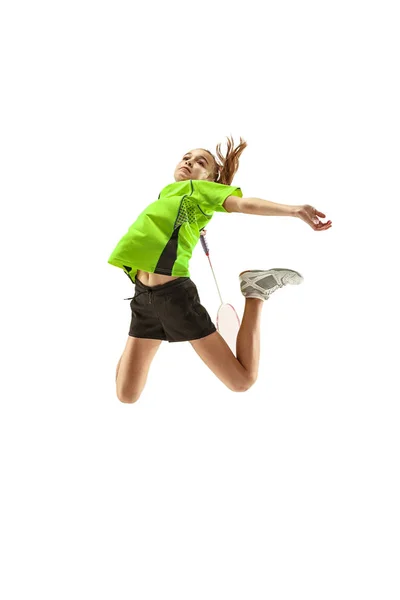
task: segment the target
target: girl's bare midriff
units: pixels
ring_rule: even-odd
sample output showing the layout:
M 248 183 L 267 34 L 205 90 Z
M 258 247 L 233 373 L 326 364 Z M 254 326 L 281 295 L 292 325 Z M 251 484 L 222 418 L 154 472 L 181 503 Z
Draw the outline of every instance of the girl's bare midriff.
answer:
M 174 280 L 180 277 L 172 276 L 162 275 L 154 273 L 149 273 L 142 270 L 138 270 L 136 276 L 137 280 L 138 279 L 144 284 L 151 287 L 152 286 L 161 285 L 169 281 Z

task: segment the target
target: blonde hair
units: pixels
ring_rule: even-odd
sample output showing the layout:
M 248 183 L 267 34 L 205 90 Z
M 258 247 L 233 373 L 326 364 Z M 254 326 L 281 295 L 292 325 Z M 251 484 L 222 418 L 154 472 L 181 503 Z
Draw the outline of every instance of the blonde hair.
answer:
M 208 150 L 201 148 L 206 152 L 212 156 L 214 163 L 214 168 L 213 181 L 226 185 L 231 185 L 235 174 L 239 167 L 239 157 L 247 146 L 247 144 L 240 136 L 240 143 L 237 148 L 234 148 L 234 142 L 232 137 L 227 139 L 227 152 L 225 158 L 221 153 L 221 144 L 217 144 L 216 151 L 217 155 L 220 162 L 218 162 L 215 156 Z

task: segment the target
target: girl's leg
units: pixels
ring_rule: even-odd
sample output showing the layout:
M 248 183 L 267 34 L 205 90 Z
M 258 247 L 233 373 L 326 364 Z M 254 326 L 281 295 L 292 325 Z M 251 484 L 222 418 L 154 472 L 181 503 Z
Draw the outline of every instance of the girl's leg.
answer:
M 236 343 L 236 351 L 237 357 L 235 357 L 230 348 L 218 331 L 204 338 L 190 341 L 194 349 L 204 362 L 225 385 L 233 391 L 241 392 L 249 389 L 255 382 L 257 378 L 260 354 L 260 335 L 261 313 L 264 301 L 257 298 L 246 298 L 243 316 Z
M 123 355 L 121 355 L 121 358 L 119 360 L 116 371 L 116 381 L 117 383 L 119 369 L 120 367 L 121 360 Z
M 236 354 L 237 358 L 241 364 L 249 374 L 251 381 L 255 382 L 258 376 L 258 371 L 260 355 L 260 335 L 261 313 L 264 304 L 264 300 L 253 298 L 246 298 L 245 305 L 241 326 L 238 333 L 236 344 Z
M 139 338 L 128 336 L 127 344 L 117 366 L 116 383 L 117 396 L 120 401 L 126 403 L 132 403 L 138 400 L 145 385 L 151 363 L 162 341 L 163 340 Z

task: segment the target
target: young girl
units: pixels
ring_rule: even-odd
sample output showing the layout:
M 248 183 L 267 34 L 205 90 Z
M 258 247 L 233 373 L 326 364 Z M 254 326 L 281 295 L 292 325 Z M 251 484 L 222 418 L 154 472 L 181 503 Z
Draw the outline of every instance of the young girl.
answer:
M 245 298 L 245 306 L 236 346 L 236 358 L 217 330 L 206 309 L 202 306 L 196 285 L 190 278 L 189 260 L 201 234 L 215 212 L 299 217 L 316 231 L 329 230 L 332 221 L 322 222 L 318 219 L 326 216 L 309 205 L 295 206 L 278 204 L 256 198 L 244 198 L 240 188 L 230 185 L 239 165 L 239 157 L 247 145 L 240 137 L 240 145 L 235 149 L 233 139 L 228 139 L 226 158 L 222 156 L 219 143 L 216 150 L 220 163 L 210 151 L 196 148 L 185 154 L 177 165 L 174 174 L 175 183 L 167 185 L 160 193 L 158 200 L 146 207 L 119 242 L 109 258 L 108 263 L 123 269 L 135 286 L 135 294 L 130 303 L 132 315 L 127 343 L 117 367 L 116 380 L 116 392 L 120 402 L 133 403 L 139 398 L 146 382 L 150 365 L 162 341 L 174 342 L 189 341 L 202 360 L 231 391 L 241 392 L 248 390 L 257 380 L 260 350 L 260 323 L 263 304 L 273 292 L 287 284 L 300 284 L 303 278 L 300 274 L 289 269 L 249 270 L 239 274 L 241 291 Z

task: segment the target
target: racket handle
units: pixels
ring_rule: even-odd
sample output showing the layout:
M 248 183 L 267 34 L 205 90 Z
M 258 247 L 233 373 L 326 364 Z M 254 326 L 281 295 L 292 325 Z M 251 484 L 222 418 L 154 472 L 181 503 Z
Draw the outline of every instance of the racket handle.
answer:
M 201 243 L 204 251 L 207 256 L 208 256 L 209 252 L 209 249 L 206 240 L 205 241 L 205 236 L 201 235 L 200 238 Z

